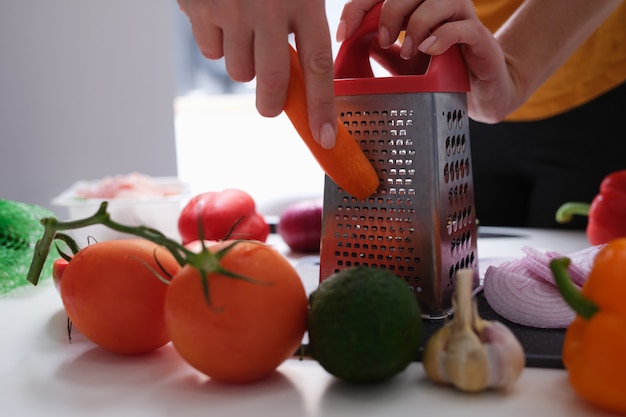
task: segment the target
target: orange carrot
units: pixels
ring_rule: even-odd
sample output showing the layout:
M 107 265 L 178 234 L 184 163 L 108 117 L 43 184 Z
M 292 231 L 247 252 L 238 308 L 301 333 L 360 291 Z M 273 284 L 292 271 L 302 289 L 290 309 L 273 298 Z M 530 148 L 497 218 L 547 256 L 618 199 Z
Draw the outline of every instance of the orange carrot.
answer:
M 326 149 L 316 142 L 310 130 L 306 99 L 306 94 L 303 74 L 300 65 L 297 53 L 290 45 L 291 59 L 291 70 L 287 97 L 284 110 L 295 128 L 325 173 L 345 192 L 361 200 L 366 198 L 375 193 L 379 185 L 379 178 L 374 168 L 358 144 L 339 119 L 335 148 Z

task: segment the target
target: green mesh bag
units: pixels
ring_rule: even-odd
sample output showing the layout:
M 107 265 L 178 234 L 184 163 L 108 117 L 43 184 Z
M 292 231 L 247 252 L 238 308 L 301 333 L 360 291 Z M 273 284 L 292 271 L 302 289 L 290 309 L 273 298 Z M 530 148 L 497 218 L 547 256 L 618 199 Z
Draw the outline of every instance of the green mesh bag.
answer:
M 43 236 L 44 228 L 39 221 L 45 217 L 50 217 L 54 215 L 51 211 L 39 206 L 7 200 L 0 199 L 0 295 L 4 295 L 21 286 L 31 285 L 26 278 L 33 255 L 36 242 Z M 47 259 L 41 275 L 41 279 L 47 279 L 51 277 L 53 260 L 58 256 L 57 250 L 53 247 Z

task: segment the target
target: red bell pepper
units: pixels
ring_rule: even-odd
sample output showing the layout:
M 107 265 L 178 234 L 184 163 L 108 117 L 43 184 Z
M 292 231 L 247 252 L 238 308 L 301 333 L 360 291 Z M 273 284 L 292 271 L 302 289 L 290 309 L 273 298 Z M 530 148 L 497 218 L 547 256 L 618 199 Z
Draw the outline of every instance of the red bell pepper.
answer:
M 560 223 L 565 223 L 571 220 L 573 215 L 588 215 L 588 222 L 586 230 L 587 238 L 592 245 L 599 245 L 620 237 L 626 237 L 626 170 L 620 170 L 607 175 L 600 184 L 600 191 L 594 198 L 591 203 L 575 202 L 569 202 L 562 205 L 556 213 L 556 220 Z

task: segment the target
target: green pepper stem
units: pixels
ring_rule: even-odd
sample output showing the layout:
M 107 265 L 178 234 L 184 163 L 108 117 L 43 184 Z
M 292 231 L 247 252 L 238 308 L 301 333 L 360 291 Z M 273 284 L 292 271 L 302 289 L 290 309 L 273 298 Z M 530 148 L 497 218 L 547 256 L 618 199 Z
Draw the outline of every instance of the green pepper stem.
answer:
M 584 297 L 578 289 L 573 283 L 567 269 L 570 263 L 570 258 L 559 258 L 551 261 L 549 265 L 555 279 L 557 286 L 562 297 L 573 310 L 577 314 L 587 320 L 591 318 L 600 308 L 592 301 Z
M 590 205 L 589 203 L 579 202 L 567 202 L 560 206 L 555 214 L 555 218 L 558 223 L 567 223 L 572 221 L 574 215 L 587 216 L 589 215 Z

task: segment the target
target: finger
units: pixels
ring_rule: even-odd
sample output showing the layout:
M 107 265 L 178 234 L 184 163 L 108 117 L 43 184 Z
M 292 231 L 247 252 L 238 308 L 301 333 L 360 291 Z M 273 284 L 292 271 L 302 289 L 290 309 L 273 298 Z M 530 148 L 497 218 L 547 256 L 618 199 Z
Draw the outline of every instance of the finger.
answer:
M 256 32 L 255 40 L 254 55 L 256 78 L 256 106 L 259 113 L 266 117 L 276 116 L 282 112 L 286 98 L 289 79 L 289 62 L 288 29 L 283 22 L 272 25 L 272 29 Z
M 437 29 L 447 24 L 459 21 L 473 20 L 478 24 L 478 20 L 474 12 L 472 2 L 465 0 L 425 0 L 416 11 L 412 13 L 406 26 L 406 33 L 401 55 L 406 59 L 410 59 L 419 51 L 424 52 L 432 46 L 437 40 L 437 36 L 432 36 Z M 447 49 L 448 45 L 445 49 L 439 51 L 440 54 Z M 428 53 L 436 51 L 433 50 Z
M 225 63 L 225 67 L 228 74 L 234 81 L 241 82 L 247 82 L 252 80 L 255 76 L 254 51 L 254 34 L 250 28 L 243 25 L 239 26 L 230 24 L 223 30 L 223 48 Z
M 443 53 L 452 46 L 456 44 L 462 44 L 467 46 L 467 50 L 473 54 L 480 53 L 482 49 L 486 52 L 491 48 L 484 48 L 486 42 L 490 42 L 494 41 L 492 34 L 477 20 L 466 19 L 444 23 L 432 32 L 424 42 L 428 48 L 424 48 L 423 52 L 433 55 L 438 55 Z
M 379 34 L 380 46 L 384 48 L 389 46 L 396 42 L 400 33 L 404 28 L 409 17 L 413 14 L 420 8 L 425 0 L 386 0 L 382 6 L 379 25 Z
M 344 5 L 337 30 L 336 41 L 341 42 L 353 35 L 360 25 L 366 12 L 370 10 L 375 5 L 381 1 L 379 0 L 353 0 Z
M 219 59 L 224 55 L 223 46 L 223 34 L 220 28 L 212 24 L 203 23 L 193 19 L 191 23 L 192 32 L 198 49 L 205 58 L 213 60 Z
M 334 86 L 333 56 L 328 23 L 325 12 L 324 2 L 310 2 L 311 7 L 298 22 L 298 28 L 296 34 L 297 49 L 303 71 L 307 95 L 306 99 L 309 113 L 309 124 L 314 137 L 324 148 L 333 148 L 335 143 L 337 127 L 337 116 L 335 103 Z
M 188 15 L 187 10 L 186 12 L 187 8 L 188 0 L 179 0 L 177 1 L 179 8 L 179 10 L 187 15 Z
M 190 0 L 179 0 L 179 5 L 182 11 L 188 16 L 195 42 L 202 55 L 208 59 L 218 59 L 223 56 L 222 39 L 222 32 L 219 26 L 214 23 L 211 18 L 212 14 L 210 11 L 206 2 L 202 2 Z

